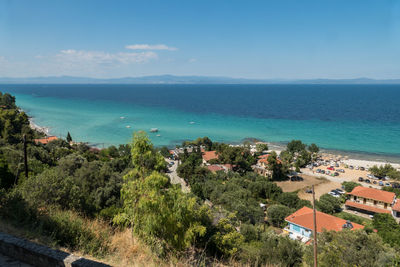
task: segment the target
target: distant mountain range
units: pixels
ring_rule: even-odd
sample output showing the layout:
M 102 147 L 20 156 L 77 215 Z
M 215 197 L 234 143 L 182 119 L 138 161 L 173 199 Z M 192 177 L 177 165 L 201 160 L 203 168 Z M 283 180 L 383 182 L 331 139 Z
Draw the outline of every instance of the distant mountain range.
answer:
M 201 76 L 185 76 L 163 75 L 156 76 L 128 77 L 104 79 L 83 77 L 64 76 L 44 77 L 12 78 L 5 77 L 0 79 L 0 84 L 400 84 L 400 79 L 392 79 L 382 80 L 365 78 L 349 79 L 278 79 L 253 79 L 237 78 L 223 77 Z

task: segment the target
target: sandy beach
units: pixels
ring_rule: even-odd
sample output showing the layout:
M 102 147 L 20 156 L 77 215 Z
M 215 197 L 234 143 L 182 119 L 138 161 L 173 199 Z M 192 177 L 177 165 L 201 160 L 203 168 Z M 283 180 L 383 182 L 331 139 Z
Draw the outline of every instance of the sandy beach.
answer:
M 35 130 L 44 134 L 47 136 L 51 135 L 49 134 L 50 128 L 48 127 L 43 127 L 36 124 L 35 123 L 33 119 L 34 118 L 29 118 L 30 127 Z

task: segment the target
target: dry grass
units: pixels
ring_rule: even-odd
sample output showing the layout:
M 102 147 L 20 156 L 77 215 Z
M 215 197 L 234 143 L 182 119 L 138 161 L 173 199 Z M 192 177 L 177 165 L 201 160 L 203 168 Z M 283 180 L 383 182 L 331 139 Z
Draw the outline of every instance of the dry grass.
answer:
M 304 174 L 299 175 L 305 180 L 301 181 L 291 181 L 277 182 L 277 185 L 282 188 L 283 192 L 291 192 L 298 191 L 298 196 L 302 199 L 308 200 L 312 201 L 312 194 L 306 193 L 304 189 L 309 188 L 314 184 L 316 195 L 316 199 L 319 199 L 320 196 L 327 193 L 333 189 L 339 188 L 341 187 L 340 183 L 331 181 L 324 177 L 317 177 Z

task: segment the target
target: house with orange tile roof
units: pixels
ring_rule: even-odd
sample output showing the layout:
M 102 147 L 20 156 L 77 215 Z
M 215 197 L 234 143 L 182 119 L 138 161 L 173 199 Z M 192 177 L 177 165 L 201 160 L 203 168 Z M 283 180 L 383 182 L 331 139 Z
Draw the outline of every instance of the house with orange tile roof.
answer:
M 207 165 L 206 168 L 212 172 L 222 171 L 227 172 L 231 170 L 233 170 L 233 166 L 230 164 L 214 164 L 210 165 Z
M 218 159 L 218 155 L 216 151 L 206 151 L 202 152 L 202 154 L 203 164 L 207 164 L 208 162 L 209 161 L 213 159 Z
M 395 204 L 392 207 L 392 214 L 399 223 L 400 221 L 400 199 L 397 199 Z
M 288 226 L 284 228 L 284 232 L 288 233 L 291 239 L 299 240 L 305 243 L 311 239 L 314 225 L 313 209 L 307 207 L 303 207 L 285 218 L 285 221 L 288 222 Z M 365 226 L 355 223 L 318 211 L 316 211 L 317 233 L 320 233 L 324 231 L 340 231 L 344 229 L 348 229 L 352 230 L 359 229 L 363 229 Z
M 211 165 L 207 165 L 206 168 L 212 172 L 222 171 L 226 171 L 225 170 L 222 166 L 215 164 Z
M 271 173 L 271 172 L 268 168 L 268 159 L 270 155 L 271 154 L 263 154 L 265 155 L 261 155 L 258 157 L 257 164 L 252 166 L 253 171 L 261 175 L 266 177 L 270 175 Z M 276 160 L 280 163 L 282 162 L 278 159 Z
M 37 144 L 41 143 L 42 144 L 46 144 L 50 142 L 59 139 L 55 136 L 49 136 L 44 138 L 38 139 L 34 139 L 34 142 Z
M 360 186 L 356 186 L 351 192 L 347 194 L 349 197 L 345 204 L 346 209 L 353 210 L 367 214 L 372 215 L 376 213 L 382 213 L 393 214 L 393 207 L 396 206 L 396 197 L 395 193 L 377 189 L 375 188 L 371 188 Z

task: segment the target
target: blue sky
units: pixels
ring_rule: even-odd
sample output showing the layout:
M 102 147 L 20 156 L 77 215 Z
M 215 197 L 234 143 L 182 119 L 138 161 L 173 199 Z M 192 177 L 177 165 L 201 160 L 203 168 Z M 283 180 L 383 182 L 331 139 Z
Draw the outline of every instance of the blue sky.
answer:
M 394 0 L 291 0 L 237 1 L 233 0 L 129 1 L 76 0 L 62 1 L 2 0 L 0 4 L 0 77 L 58 76 L 63 75 L 97 77 L 101 78 L 169 74 L 180 75 L 198 75 L 277 79 L 320 78 L 355 78 L 359 77 L 382 78 L 400 78 L 400 1 Z

